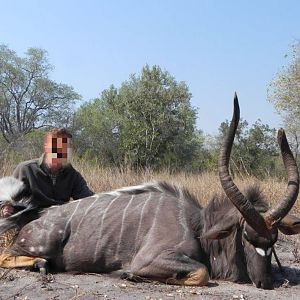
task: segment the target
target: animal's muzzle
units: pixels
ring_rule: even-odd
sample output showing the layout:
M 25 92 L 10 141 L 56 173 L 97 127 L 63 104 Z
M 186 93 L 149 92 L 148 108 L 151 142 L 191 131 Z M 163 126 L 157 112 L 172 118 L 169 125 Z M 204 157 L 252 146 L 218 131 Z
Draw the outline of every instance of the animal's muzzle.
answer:
M 267 278 L 267 279 L 263 281 L 259 281 L 256 283 L 256 287 L 259 288 L 266 289 L 268 290 L 273 289 L 273 282 L 271 278 Z

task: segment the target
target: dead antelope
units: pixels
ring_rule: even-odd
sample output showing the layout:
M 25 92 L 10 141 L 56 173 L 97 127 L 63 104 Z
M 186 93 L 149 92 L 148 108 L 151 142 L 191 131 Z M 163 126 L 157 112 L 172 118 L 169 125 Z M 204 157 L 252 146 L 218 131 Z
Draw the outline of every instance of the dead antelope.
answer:
M 239 109 L 237 97 L 235 97 L 233 118 L 227 135 L 220 153 L 219 172 L 221 183 L 226 195 L 213 198 L 206 207 L 201 207 L 198 200 L 185 189 L 180 189 L 163 182 L 131 187 L 100 194 L 44 210 L 39 217 L 32 221 L 31 210 L 20 213 L 18 217 L 13 216 L 1 221 L 0 230 L 3 231 L 19 224 L 21 228 L 17 238 L 7 252 L 1 255 L 0 267 L 15 267 L 38 264 L 41 268 L 47 262 L 52 269 L 58 271 L 107 272 L 120 270 L 124 277 L 133 279 L 146 278 L 173 284 L 206 286 L 210 278 L 228 280 L 236 282 L 253 282 L 258 288 L 271 289 L 273 284 L 271 265 L 272 248 L 277 241 L 278 229 L 285 234 L 296 234 L 300 232 L 300 219 L 288 215 L 298 195 L 299 183 L 298 171 L 283 130 L 278 132 L 278 140 L 288 177 L 288 185 L 284 196 L 274 209 L 269 208 L 258 188 L 250 187 L 242 194 L 233 182 L 228 170 L 230 155 L 236 130 L 239 120 Z

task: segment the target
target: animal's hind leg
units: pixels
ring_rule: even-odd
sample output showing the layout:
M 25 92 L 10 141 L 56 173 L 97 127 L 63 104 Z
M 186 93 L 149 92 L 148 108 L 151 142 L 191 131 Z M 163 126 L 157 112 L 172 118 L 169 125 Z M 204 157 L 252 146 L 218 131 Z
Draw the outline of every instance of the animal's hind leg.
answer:
M 23 256 L 13 256 L 9 254 L 1 254 L 0 257 L 0 267 L 7 268 L 28 267 L 38 267 L 41 273 L 44 274 L 46 273 L 46 265 L 47 261 L 45 259 L 37 257 Z
M 169 251 L 165 251 L 156 257 L 148 257 L 148 260 L 145 260 L 145 257 L 140 256 L 135 258 L 131 266 L 131 271 L 133 275 L 138 276 L 149 278 L 162 282 L 170 284 L 182 285 L 197 286 L 204 286 L 208 284 L 209 278 L 209 274 L 206 266 L 191 258 L 183 254 L 177 254 L 173 252 Z
M 14 228 L 7 231 L 3 234 L 0 236 L 1 240 L 1 245 L 4 250 L 0 252 L 0 267 L 6 268 L 29 267 L 37 267 L 40 271 L 42 274 L 46 274 L 46 265 L 47 261 L 45 259 L 37 257 L 25 256 L 15 256 L 10 254 L 8 249 L 12 245 L 18 234 L 18 230 Z

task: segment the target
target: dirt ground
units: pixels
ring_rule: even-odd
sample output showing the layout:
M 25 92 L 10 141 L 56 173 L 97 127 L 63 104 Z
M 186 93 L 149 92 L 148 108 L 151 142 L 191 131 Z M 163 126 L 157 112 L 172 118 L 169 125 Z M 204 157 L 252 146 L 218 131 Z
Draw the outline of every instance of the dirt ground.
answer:
M 277 254 L 283 267 L 284 273 L 281 274 L 274 258 L 273 269 L 275 280 L 275 290 L 266 290 L 258 289 L 250 284 L 237 284 L 228 282 L 211 280 L 208 287 L 190 287 L 174 286 L 153 282 L 135 283 L 119 279 L 118 274 L 76 274 L 78 275 L 64 273 L 56 274 L 48 274 L 47 280 L 43 280 L 39 273 L 33 272 L 26 270 L 14 270 L 0 269 L 0 299 L 21 299 L 25 300 L 36 299 L 55 299 L 59 300 L 70 299 L 146 299 L 202 299 L 206 300 L 219 299 L 235 299 L 239 300 L 260 299 L 274 299 L 278 300 L 285 299 L 293 300 L 300 299 L 300 253 L 294 252 L 299 250 L 299 244 L 292 240 L 279 240 L 276 245 Z

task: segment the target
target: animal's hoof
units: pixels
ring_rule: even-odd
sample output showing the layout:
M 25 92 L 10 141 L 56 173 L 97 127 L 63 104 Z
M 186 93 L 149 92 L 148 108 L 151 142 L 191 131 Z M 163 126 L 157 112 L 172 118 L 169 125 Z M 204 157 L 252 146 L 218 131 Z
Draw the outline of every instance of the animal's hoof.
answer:
M 48 271 L 46 267 L 41 267 L 39 270 L 39 271 L 42 276 L 46 276 L 48 273 Z
M 128 280 L 131 276 L 133 276 L 131 273 L 127 272 L 123 272 L 120 277 L 120 278 L 124 280 Z
M 142 277 L 132 274 L 134 273 L 127 272 L 123 272 L 125 273 L 122 273 L 120 278 L 126 280 L 138 283 L 145 282 L 151 282 Z
M 38 270 L 39 270 L 39 271 L 42 276 L 46 276 L 48 273 L 47 264 L 47 260 L 43 259 L 39 259 L 34 265 L 34 268 Z

